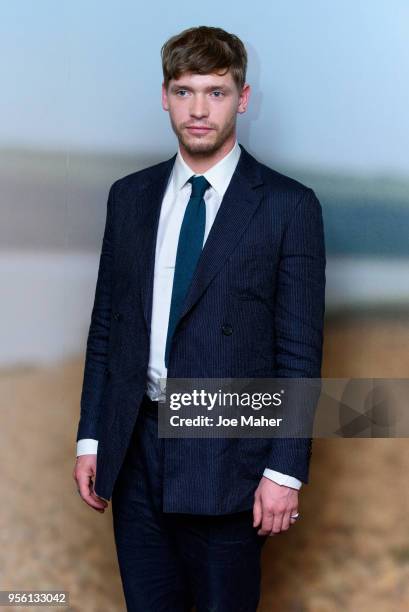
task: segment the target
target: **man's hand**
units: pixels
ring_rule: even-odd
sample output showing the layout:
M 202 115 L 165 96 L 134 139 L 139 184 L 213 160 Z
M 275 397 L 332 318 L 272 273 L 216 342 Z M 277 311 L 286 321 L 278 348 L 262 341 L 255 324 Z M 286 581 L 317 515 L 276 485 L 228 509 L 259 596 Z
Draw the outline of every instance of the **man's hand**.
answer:
M 103 513 L 108 504 L 108 503 L 97 495 L 93 490 L 96 473 L 96 464 L 97 454 L 86 454 L 78 456 L 76 462 L 73 473 L 73 477 L 82 498 L 87 504 L 99 512 Z
M 298 512 L 298 490 L 278 484 L 263 476 L 255 492 L 255 499 L 253 507 L 253 527 L 261 526 L 257 533 L 260 535 L 274 535 L 282 531 L 287 531 L 290 525 L 295 523 L 297 519 L 289 518 Z

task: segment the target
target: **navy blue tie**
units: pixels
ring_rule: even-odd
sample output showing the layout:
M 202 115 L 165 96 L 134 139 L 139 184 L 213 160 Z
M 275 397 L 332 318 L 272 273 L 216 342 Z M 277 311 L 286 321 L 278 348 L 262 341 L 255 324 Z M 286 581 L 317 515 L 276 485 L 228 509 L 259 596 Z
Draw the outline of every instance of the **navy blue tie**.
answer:
M 183 219 L 179 236 L 176 258 L 173 284 L 165 354 L 165 366 L 168 367 L 169 352 L 173 335 L 180 316 L 183 303 L 191 282 L 203 245 L 206 217 L 205 203 L 203 197 L 206 189 L 211 185 L 204 176 L 193 176 L 188 180 L 192 185 L 191 195 Z

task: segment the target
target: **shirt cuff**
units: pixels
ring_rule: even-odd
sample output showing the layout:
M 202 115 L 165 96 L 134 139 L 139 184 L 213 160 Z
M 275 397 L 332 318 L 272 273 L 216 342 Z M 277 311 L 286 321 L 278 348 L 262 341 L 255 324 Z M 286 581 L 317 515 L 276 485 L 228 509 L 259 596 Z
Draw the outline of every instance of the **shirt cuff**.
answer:
M 302 481 L 299 480 L 294 477 L 287 475 L 269 468 L 265 468 L 265 469 L 262 475 L 279 484 L 296 489 L 300 489 L 302 485 Z
M 85 438 L 87 439 L 81 439 L 77 441 L 77 457 L 81 455 L 88 454 L 97 454 L 98 441 L 94 439 Z

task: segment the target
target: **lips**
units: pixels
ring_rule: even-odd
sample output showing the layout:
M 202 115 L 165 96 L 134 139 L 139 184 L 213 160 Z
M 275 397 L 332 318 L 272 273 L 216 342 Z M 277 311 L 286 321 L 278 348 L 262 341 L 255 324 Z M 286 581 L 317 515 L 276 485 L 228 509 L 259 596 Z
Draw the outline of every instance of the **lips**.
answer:
M 207 133 L 211 131 L 213 129 L 211 128 L 200 126 L 187 126 L 187 129 L 192 132 L 195 133 Z

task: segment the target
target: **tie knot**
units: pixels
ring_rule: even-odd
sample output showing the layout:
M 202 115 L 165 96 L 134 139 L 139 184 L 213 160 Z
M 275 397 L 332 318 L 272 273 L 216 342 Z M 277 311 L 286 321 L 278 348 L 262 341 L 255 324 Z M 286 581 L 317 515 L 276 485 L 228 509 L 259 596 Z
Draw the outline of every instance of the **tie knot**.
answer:
M 197 197 L 202 198 L 206 190 L 210 185 L 206 178 L 202 175 L 198 176 L 193 176 L 187 181 L 192 184 L 192 188 L 191 197 Z

